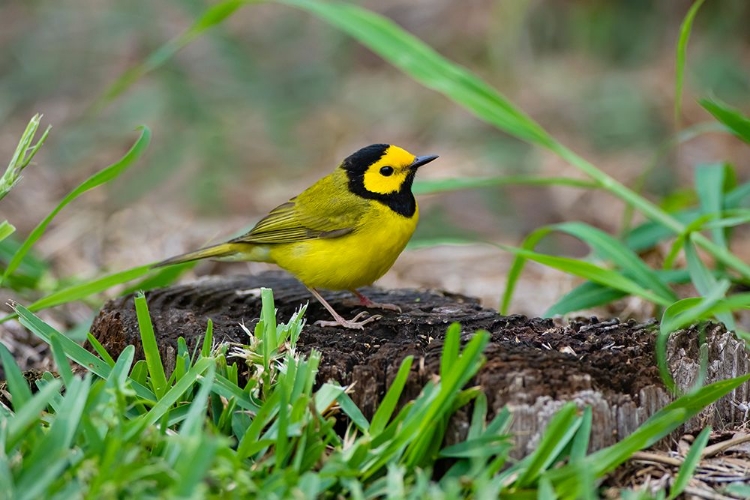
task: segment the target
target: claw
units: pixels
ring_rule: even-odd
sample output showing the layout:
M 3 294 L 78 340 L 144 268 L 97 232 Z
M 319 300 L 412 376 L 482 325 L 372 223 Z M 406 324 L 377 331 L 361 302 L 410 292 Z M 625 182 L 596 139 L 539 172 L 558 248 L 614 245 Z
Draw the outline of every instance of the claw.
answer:
M 359 313 L 352 320 L 347 320 L 340 316 L 326 300 L 313 288 L 308 287 L 308 289 L 329 312 L 333 317 L 335 321 L 327 321 L 319 320 L 314 323 L 314 325 L 323 327 L 336 326 L 352 329 L 364 329 L 364 326 L 383 317 L 379 315 L 375 315 L 360 321 L 361 317 L 368 315 L 369 313 L 365 311 Z
M 329 321 L 319 320 L 314 323 L 315 326 L 326 327 L 339 326 L 350 329 L 356 329 L 363 330 L 365 325 L 382 318 L 382 316 L 378 315 L 370 316 L 365 319 L 360 321 L 361 318 L 369 313 L 363 311 L 350 320 L 347 320 L 339 317 L 334 321 Z

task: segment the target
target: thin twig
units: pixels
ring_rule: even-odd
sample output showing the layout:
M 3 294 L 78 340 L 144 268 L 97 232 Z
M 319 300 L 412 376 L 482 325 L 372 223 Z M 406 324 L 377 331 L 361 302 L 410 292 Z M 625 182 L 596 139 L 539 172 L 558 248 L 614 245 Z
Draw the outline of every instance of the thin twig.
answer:
M 714 456 L 732 447 L 746 442 L 750 442 L 750 434 L 745 434 L 738 437 L 735 437 L 729 440 L 720 442 L 705 448 L 701 454 L 702 458 L 706 458 Z
M 657 453 L 649 452 L 636 452 L 631 456 L 631 460 L 647 461 L 665 464 L 678 467 L 682 465 L 683 460 L 671 457 Z

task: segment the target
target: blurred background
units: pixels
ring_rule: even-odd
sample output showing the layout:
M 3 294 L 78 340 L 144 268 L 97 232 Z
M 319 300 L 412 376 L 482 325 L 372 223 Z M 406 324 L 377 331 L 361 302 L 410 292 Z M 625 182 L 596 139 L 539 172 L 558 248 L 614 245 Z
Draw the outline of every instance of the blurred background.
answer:
M 396 143 L 416 154 L 438 154 L 441 158 L 419 173 L 423 178 L 522 175 L 581 175 L 556 157 L 497 131 L 438 94 L 419 85 L 346 36 L 305 13 L 279 4 L 248 5 L 145 76 L 113 101 L 100 105 L 102 96 L 118 77 L 182 32 L 214 2 L 199 0 L 6 0 L 0 3 L 0 161 L 8 161 L 29 118 L 38 111 L 54 129 L 21 183 L 0 204 L 0 219 L 9 218 L 23 238 L 72 187 L 119 158 L 137 137 L 135 126 L 145 123 L 154 135 L 147 155 L 119 179 L 85 195 L 62 212 L 36 247 L 37 256 L 51 260 L 56 278 L 95 276 L 168 257 L 236 234 L 334 168 L 343 157 L 372 142 Z M 696 102 L 697 97 L 715 96 L 747 112 L 750 103 L 750 1 L 738 0 L 707 1 L 697 16 L 688 52 L 683 113 L 677 126 L 674 117 L 674 54 L 679 27 L 691 1 L 603 0 L 369 0 L 360 4 L 392 19 L 447 57 L 481 75 L 565 144 L 628 186 L 641 181 L 648 196 L 665 204 L 689 203 L 693 169 L 699 163 L 729 160 L 741 167 L 750 164 L 750 149 L 728 134 L 703 134 L 656 159 L 657 152 L 682 128 L 713 120 Z M 455 192 L 421 197 L 422 219 L 414 241 L 459 237 L 515 244 L 537 226 L 567 220 L 583 220 L 616 234 L 622 222 L 623 205 L 606 195 L 561 187 L 516 187 Z M 458 247 L 443 246 L 407 251 L 381 283 L 385 286 L 429 286 L 481 297 L 486 306 L 497 306 L 511 256 L 485 244 Z M 513 312 L 537 315 L 576 283 L 571 278 L 531 265 L 519 287 Z M 263 265 L 202 263 L 192 274 L 259 271 Z M 586 249 L 571 239 L 545 240 L 544 251 L 581 256 Z

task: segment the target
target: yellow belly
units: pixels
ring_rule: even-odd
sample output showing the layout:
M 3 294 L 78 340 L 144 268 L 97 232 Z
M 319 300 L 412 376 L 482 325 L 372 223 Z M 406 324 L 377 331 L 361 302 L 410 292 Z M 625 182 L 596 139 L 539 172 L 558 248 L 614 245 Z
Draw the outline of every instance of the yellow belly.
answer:
M 269 260 L 275 263 L 292 274 L 308 287 L 335 290 L 350 290 L 371 284 L 387 272 L 391 267 L 410 239 L 416 227 L 418 219 L 418 210 L 411 219 L 397 214 L 383 204 L 373 201 L 371 209 L 352 233 L 338 238 L 322 239 L 312 239 L 294 243 L 274 245 L 268 247 Z

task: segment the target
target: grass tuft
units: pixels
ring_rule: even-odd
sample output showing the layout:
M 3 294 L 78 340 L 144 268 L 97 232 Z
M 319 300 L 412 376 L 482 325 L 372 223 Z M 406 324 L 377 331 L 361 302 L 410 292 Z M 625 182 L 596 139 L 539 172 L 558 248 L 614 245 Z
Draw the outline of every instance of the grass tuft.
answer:
M 44 143 L 52 126 L 47 127 L 35 144 L 33 144 L 43 115 L 37 114 L 33 116 L 22 135 L 20 140 L 4 174 L 0 178 L 0 199 L 1 201 L 20 180 L 22 171 L 29 165 L 33 158 Z

